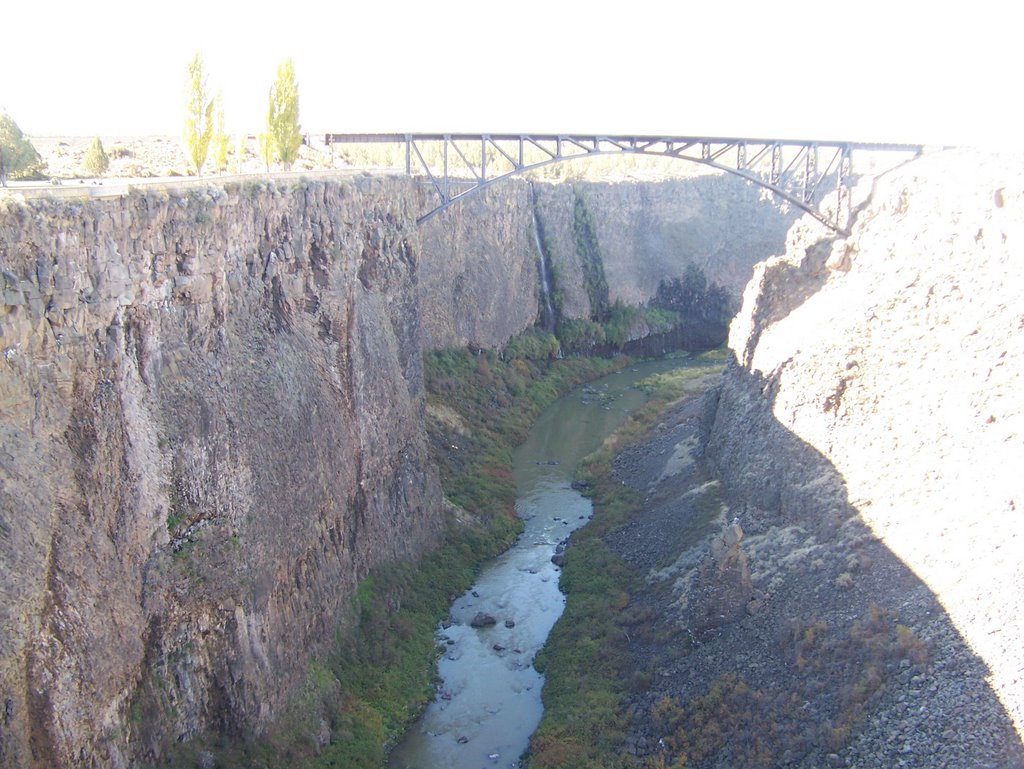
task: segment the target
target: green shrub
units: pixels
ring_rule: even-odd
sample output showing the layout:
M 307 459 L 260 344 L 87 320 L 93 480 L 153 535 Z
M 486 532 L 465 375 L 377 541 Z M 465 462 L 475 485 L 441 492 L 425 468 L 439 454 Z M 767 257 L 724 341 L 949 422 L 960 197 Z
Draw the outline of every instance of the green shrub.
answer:
M 95 137 L 84 158 L 83 167 L 87 175 L 96 177 L 101 176 L 108 170 L 110 162 L 99 137 Z
M 621 351 L 630 340 L 631 334 L 636 328 L 650 335 L 666 333 L 675 328 L 679 322 L 679 315 L 672 311 L 653 307 L 624 305 L 621 300 L 617 300 L 608 313 L 608 319 L 603 325 L 606 341 L 609 346 Z
M 506 360 L 522 359 L 531 360 L 545 360 L 555 358 L 559 351 L 559 341 L 554 335 L 540 329 L 531 329 L 508 341 L 500 356 Z
M 0 116 L 0 185 L 6 185 L 7 179 L 27 179 L 40 178 L 45 164 L 36 149 L 10 116 L 5 113 Z
M 557 333 L 563 349 L 570 354 L 589 354 L 599 351 L 604 345 L 606 340 L 604 328 L 599 324 L 588 319 L 561 318 L 558 324 Z

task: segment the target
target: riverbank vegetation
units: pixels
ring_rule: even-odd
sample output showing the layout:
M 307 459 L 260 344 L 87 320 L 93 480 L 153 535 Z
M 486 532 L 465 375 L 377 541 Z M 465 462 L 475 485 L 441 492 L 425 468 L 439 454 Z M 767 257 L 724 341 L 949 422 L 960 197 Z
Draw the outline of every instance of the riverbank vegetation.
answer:
M 625 447 L 640 440 L 671 405 L 702 390 L 720 371 L 725 354 L 717 350 L 698 357 L 699 364 L 650 377 L 640 384 L 650 395 L 646 405 L 636 410 L 610 438 L 581 464 L 577 477 L 593 499 L 594 513 L 591 523 L 573 533 L 571 547 L 566 550 L 560 586 L 567 596 L 566 609 L 537 659 L 538 669 L 545 673 L 544 717 L 531 742 L 529 762 L 530 769 L 619 768 L 624 724 L 621 704 L 628 693 L 649 683 L 647 671 L 626 670 L 631 656 L 625 652 L 641 625 L 650 620 L 644 609 L 630 604 L 630 593 L 638 587 L 642 576 L 604 545 L 604 536 L 623 524 L 643 501 L 640 495 L 612 478 L 613 459 Z
M 533 330 L 509 342 L 502 352 L 453 349 L 430 352 L 424 356 L 429 438 L 432 457 L 439 469 L 446 501 L 447 531 L 443 546 L 415 563 L 391 564 L 377 568 L 360 584 L 349 621 L 331 654 L 311 664 L 303 692 L 262 741 L 246 744 L 204 745 L 217 754 L 218 767 L 282 767 L 366 769 L 382 767 L 389 746 L 419 714 L 432 695 L 436 649 L 433 632 L 454 597 L 469 587 L 480 564 L 507 548 L 522 527 L 513 510 L 516 492 L 512 476 L 512 453 L 545 407 L 580 383 L 603 376 L 630 363 L 629 357 L 556 359 L 559 345 L 552 335 Z M 197 745 L 177 756 L 175 766 L 195 766 L 202 750 Z

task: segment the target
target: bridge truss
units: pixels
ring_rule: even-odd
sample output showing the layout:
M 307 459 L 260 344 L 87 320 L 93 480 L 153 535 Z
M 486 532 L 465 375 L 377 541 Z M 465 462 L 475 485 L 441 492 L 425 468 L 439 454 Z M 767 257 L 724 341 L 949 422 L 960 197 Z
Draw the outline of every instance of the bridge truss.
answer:
M 402 146 L 406 174 L 421 178 L 432 188 L 435 206 L 418 217 L 417 224 L 425 222 L 466 197 L 512 176 L 559 162 L 602 155 L 625 154 L 657 156 L 689 161 L 731 173 L 763 186 L 790 203 L 807 212 L 832 229 L 843 233 L 849 214 L 854 151 L 922 153 L 922 145 L 825 141 L 640 135 L 516 134 L 326 134 L 324 144 L 389 144 Z M 833 192 L 827 208 L 823 205 Z

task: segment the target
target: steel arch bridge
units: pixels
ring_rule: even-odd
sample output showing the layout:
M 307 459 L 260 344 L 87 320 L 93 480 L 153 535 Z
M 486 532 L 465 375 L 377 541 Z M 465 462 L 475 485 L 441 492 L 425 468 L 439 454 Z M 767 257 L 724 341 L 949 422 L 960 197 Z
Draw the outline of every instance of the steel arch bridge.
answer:
M 805 211 L 832 229 L 844 234 L 845 217 L 849 212 L 854 150 L 921 154 L 923 145 L 831 141 L 646 135 L 520 134 L 448 134 L 408 133 L 404 134 L 325 134 L 325 144 L 389 144 L 403 147 L 406 174 L 424 178 L 435 194 L 435 205 L 416 219 L 420 225 L 464 198 L 512 176 L 563 161 L 609 154 L 628 154 L 658 156 L 693 162 L 734 174 L 771 190 L 774 194 Z M 829 213 L 821 207 L 827 195 L 837 193 L 833 212 Z

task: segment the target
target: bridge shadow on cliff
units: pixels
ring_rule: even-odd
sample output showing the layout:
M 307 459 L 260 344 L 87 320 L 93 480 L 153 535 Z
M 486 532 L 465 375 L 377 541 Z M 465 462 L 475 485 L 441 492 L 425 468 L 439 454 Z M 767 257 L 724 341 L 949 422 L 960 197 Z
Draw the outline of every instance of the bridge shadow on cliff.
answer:
M 677 442 L 699 432 L 694 464 L 684 472 L 649 485 L 637 468 L 672 445 L 644 449 L 617 465 L 617 477 L 648 495 L 643 509 L 622 529 L 606 537 L 607 545 L 648 577 L 647 586 L 630 603 L 655 607 L 659 616 L 630 647 L 634 669 L 646 671 L 652 684 L 630 697 L 627 751 L 640 766 L 734 767 L 749 766 L 825 767 L 1024 768 L 1024 746 L 1011 718 L 988 681 L 991 671 L 957 628 L 936 594 L 871 528 L 849 496 L 845 477 L 829 458 L 786 428 L 772 415 L 781 375 L 749 374 L 734 362 L 729 365 L 726 385 L 706 395 L 703 407 L 680 408 L 666 420 Z M 685 529 L 699 512 L 699 489 L 718 476 L 730 479 L 723 490 L 728 506 L 722 533 L 699 545 L 679 542 L 666 553 L 667 527 Z

